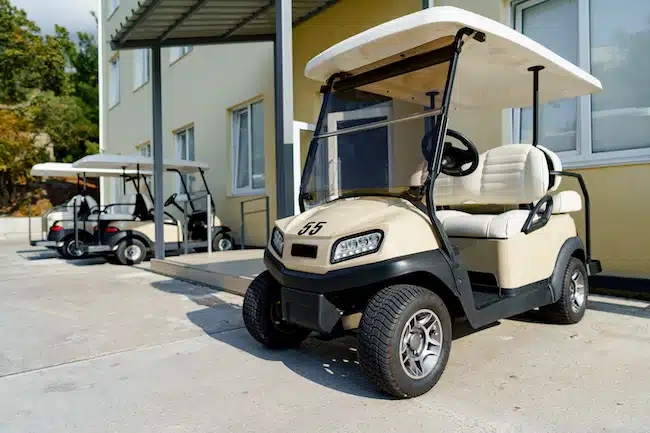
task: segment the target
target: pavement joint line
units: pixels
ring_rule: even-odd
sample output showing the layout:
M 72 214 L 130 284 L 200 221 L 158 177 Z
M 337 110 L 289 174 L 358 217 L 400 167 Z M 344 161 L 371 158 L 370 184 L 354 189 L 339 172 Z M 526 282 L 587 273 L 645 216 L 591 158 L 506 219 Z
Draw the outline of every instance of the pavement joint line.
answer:
M 92 356 L 75 359 L 59 363 L 36 368 L 18 371 L 0 375 L 0 379 L 2 379 L 33 373 L 41 371 L 45 371 L 74 364 L 82 363 L 117 355 L 157 347 L 163 346 L 174 343 L 179 342 L 194 340 L 207 336 L 211 336 L 243 329 L 245 327 L 242 325 L 220 331 L 210 332 L 211 333 L 205 332 L 200 335 L 157 343 L 128 348 L 115 351 L 102 353 Z

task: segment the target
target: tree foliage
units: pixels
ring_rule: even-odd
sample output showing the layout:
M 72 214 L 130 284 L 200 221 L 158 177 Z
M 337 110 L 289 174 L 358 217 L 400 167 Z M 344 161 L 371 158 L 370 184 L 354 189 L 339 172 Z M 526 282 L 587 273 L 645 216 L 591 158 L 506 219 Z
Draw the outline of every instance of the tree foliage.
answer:
M 48 152 L 43 147 L 43 136 L 49 137 L 55 161 L 69 162 L 98 151 L 99 129 L 98 49 L 95 38 L 87 33 L 77 33 L 78 43 L 73 42 L 67 28 L 56 25 L 53 34 L 42 35 L 39 27 L 27 17 L 25 11 L 13 6 L 10 0 L 0 0 L 0 124 L 0 169 L 9 170 L 15 182 L 24 181 L 33 163 L 48 159 Z

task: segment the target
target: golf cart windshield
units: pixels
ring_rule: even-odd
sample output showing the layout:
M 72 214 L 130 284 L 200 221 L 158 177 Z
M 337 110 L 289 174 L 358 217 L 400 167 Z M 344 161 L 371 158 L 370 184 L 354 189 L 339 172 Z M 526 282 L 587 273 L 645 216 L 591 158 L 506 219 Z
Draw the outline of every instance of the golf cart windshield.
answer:
M 421 146 L 432 141 L 423 139 L 426 133 L 431 130 L 439 114 L 450 62 L 444 62 L 410 72 L 348 89 L 335 90 L 325 95 L 320 120 L 310 150 L 310 170 L 306 173 L 309 177 L 305 180 L 304 203 L 308 208 L 342 197 L 365 195 L 380 195 L 401 196 L 411 187 L 421 186 L 420 179 L 413 179 L 413 175 L 425 161 Z

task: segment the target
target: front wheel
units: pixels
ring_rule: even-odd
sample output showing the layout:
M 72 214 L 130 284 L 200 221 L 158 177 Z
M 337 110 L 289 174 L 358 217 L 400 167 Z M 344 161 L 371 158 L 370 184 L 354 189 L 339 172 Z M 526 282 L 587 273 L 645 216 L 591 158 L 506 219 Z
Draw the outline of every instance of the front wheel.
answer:
M 120 242 L 116 251 L 116 257 L 118 262 L 123 265 L 135 265 L 140 263 L 145 259 L 147 252 L 145 244 L 138 239 L 130 238 L 129 239 L 125 239 Z
M 282 318 L 280 287 L 268 271 L 264 271 L 253 280 L 246 292 L 243 303 L 243 319 L 248 332 L 259 342 L 270 348 L 277 349 L 295 347 L 300 345 L 310 334 L 310 330 L 286 323 Z
M 451 349 L 452 333 L 451 317 L 445 304 L 439 296 L 423 287 L 408 285 L 395 285 L 382 289 L 372 297 L 364 310 L 358 333 L 358 355 L 361 369 L 379 389 L 399 398 L 407 398 L 419 396 L 430 390 L 439 380 L 447 363 Z

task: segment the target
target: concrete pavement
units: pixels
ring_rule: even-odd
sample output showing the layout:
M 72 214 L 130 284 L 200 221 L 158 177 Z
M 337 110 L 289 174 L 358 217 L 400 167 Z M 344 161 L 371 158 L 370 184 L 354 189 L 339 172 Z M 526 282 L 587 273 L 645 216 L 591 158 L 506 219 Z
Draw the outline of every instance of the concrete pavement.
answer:
M 537 323 L 534 314 L 467 335 L 459 329 L 447 369 L 438 385 L 428 394 L 414 400 L 394 401 L 377 392 L 359 371 L 353 337 L 325 343 L 311 338 L 300 349 L 283 352 L 266 351 L 248 335 L 241 321 L 241 298 L 150 273 L 146 264 L 140 269 L 115 266 L 96 260 L 69 263 L 59 259 L 26 260 L 39 253 L 17 253 L 26 243 L 0 242 L 0 432 L 246 432 L 250 431 L 287 432 L 647 432 L 650 421 L 650 309 L 648 303 L 593 296 L 585 319 L 578 325 L 567 327 Z

